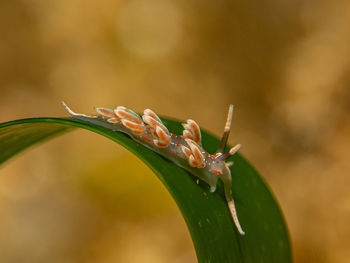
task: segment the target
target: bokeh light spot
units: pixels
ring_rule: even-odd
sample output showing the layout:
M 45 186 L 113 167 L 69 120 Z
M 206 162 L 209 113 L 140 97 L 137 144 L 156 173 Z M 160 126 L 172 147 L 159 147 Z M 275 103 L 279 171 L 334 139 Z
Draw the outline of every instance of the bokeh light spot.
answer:
M 130 2 L 121 9 L 117 24 L 117 34 L 124 46 L 133 53 L 140 56 L 159 56 L 172 50 L 180 38 L 181 28 L 180 16 L 177 7 L 172 3 L 168 1 L 150 0 L 144 1 L 136 0 Z

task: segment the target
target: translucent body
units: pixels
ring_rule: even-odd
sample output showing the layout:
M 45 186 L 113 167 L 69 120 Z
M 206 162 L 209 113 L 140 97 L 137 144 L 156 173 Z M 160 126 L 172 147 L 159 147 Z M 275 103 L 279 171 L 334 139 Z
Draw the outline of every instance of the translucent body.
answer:
M 155 113 L 146 109 L 142 118 L 132 111 L 124 107 L 119 106 L 115 110 L 100 108 L 95 109 L 101 116 L 91 116 L 75 113 L 71 110 L 63 103 L 70 115 L 75 118 L 105 127 L 109 129 L 127 134 L 135 141 L 168 159 L 208 184 L 212 193 L 216 190 L 216 185 L 219 178 L 223 181 L 227 203 L 234 222 L 241 236 L 245 234 L 240 225 L 236 212 L 232 191 L 231 173 L 229 168 L 229 164 L 225 162 L 227 158 L 237 152 L 241 145 L 234 146 L 229 152 L 225 153 L 218 152 L 212 155 L 205 151 L 201 145 L 201 141 L 200 128 L 193 120 L 189 120 L 183 125 L 185 129 L 183 135 L 178 135 L 170 133 Z M 232 118 L 233 106 L 231 106 L 222 141 L 219 148 L 225 148 Z

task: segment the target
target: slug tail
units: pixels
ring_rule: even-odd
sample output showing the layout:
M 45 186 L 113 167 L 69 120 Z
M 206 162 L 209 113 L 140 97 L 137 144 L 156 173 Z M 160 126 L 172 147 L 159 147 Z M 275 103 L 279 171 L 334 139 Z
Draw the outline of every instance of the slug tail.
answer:
M 97 118 L 97 116 L 92 115 L 88 115 L 76 113 L 74 112 L 62 101 L 62 105 L 64 106 L 67 111 L 71 116 L 76 118 L 85 120 L 86 119 Z
M 228 206 L 232 217 L 235 224 L 237 228 L 237 229 L 241 235 L 245 235 L 245 232 L 243 231 L 241 226 L 239 222 L 236 210 L 234 200 L 232 199 L 230 200 L 228 200 Z
M 66 102 L 62 101 L 62 104 L 65 108 L 68 113 L 72 116 L 78 115 L 72 111 L 65 103 Z

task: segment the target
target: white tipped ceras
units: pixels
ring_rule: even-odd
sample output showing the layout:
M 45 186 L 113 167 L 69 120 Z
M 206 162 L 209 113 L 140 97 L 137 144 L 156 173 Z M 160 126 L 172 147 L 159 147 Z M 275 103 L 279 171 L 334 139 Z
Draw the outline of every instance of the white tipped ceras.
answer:
M 233 112 L 233 105 L 230 105 L 224 130 L 220 144 L 215 154 L 212 155 L 203 149 L 201 139 L 201 133 L 199 125 L 193 120 L 189 119 L 187 122 L 182 124 L 184 128 L 183 135 L 178 135 L 170 133 L 159 117 L 151 109 L 145 109 L 142 117 L 126 107 L 118 106 L 114 110 L 100 107 L 95 109 L 99 116 L 91 116 L 83 114 L 74 113 L 70 108 L 63 103 L 69 114 L 75 118 L 89 122 L 101 124 L 118 131 L 128 134 L 132 139 L 158 153 L 182 167 L 205 182 L 209 184 L 211 192 L 215 192 L 217 182 L 219 178 L 223 181 L 226 199 L 230 213 L 238 231 L 242 235 L 246 235 L 239 222 L 232 193 L 232 180 L 230 168 L 234 162 L 226 162 L 227 159 L 233 155 L 240 149 L 241 145 L 239 144 L 231 148 L 228 152 L 224 152 L 226 147 L 231 127 Z

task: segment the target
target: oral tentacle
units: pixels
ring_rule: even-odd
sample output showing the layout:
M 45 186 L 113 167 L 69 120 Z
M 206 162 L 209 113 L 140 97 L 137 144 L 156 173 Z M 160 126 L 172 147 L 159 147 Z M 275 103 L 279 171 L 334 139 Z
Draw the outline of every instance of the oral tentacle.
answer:
M 238 144 L 236 145 L 229 150 L 229 152 L 225 153 L 219 158 L 222 158 L 220 159 L 224 161 L 226 160 L 233 155 L 238 152 L 238 151 L 241 147 L 241 144 Z

